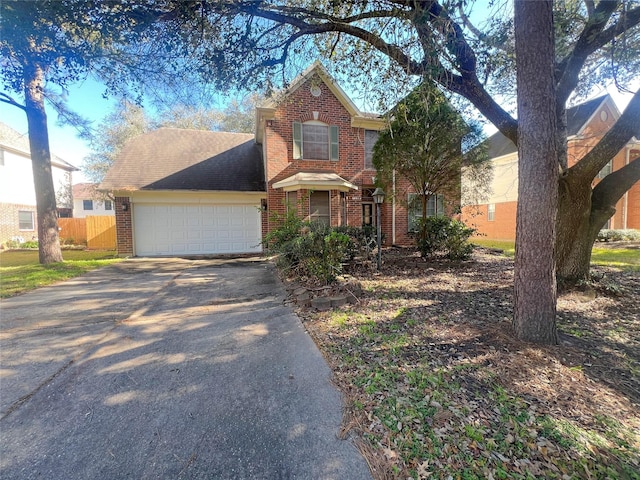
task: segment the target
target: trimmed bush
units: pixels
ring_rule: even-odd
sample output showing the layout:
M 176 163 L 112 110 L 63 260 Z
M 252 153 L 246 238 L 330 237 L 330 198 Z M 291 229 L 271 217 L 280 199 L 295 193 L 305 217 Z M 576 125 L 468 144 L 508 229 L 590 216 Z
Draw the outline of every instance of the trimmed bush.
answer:
M 422 257 L 427 258 L 440 254 L 445 256 L 449 259 L 455 261 L 466 260 L 471 256 L 474 246 L 467 240 L 474 234 L 476 230 L 466 226 L 463 222 L 449 218 L 445 216 L 434 216 L 421 220 L 424 224 L 419 225 L 419 232 L 424 228 L 425 235 L 421 238 L 417 238 L 416 243 Z
M 619 241 L 625 242 L 623 241 L 631 242 L 640 241 L 640 231 L 633 229 L 603 229 L 599 232 L 596 240 L 600 242 Z

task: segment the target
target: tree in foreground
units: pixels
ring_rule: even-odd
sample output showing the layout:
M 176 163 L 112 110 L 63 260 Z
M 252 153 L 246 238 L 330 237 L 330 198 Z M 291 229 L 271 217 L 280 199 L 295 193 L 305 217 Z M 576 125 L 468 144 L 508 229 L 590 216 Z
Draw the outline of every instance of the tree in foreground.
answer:
M 39 261 L 43 264 L 62 261 L 58 231 L 56 201 L 52 174 L 45 100 L 62 114 L 63 118 L 76 121 L 78 117 L 65 110 L 65 106 L 51 87 L 56 86 L 64 91 L 65 87 L 92 74 L 104 79 L 111 91 L 128 90 L 135 78 L 152 83 L 161 78 L 173 78 L 162 69 L 177 65 L 168 59 L 171 49 L 147 40 L 156 27 L 170 38 L 170 22 L 165 22 L 160 26 L 153 22 L 163 18 L 167 11 L 158 4 L 121 0 L 117 2 L 87 2 L 83 0 L 0 1 L 0 43 L 2 90 L 0 101 L 22 109 L 27 116 L 31 158 L 36 196 L 39 251 Z M 174 78 L 179 78 L 174 69 Z
M 439 90 L 427 84 L 421 84 L 389 112 L 389 127 L 382 132 L 374 148 L 373 163 L 378 173 L 378 181 L 388 188 L 393 181 L 394 172 L 399 178 L 407 179 L 417 197 L 422 219 L 427 219 L 427 208 L 429 200 L 440 195 L 459 197 L 461 173 L 463 168 L 483 170 L 489 167 L 481 145 L 482 133 L 478 125 L 467 125 L 460 114 Z M 425 240 L 427 233 L 427 223 L 423 221 L 419 226 L 416 238 L 419 242 Z M 468 147 L 463 154 L 463 146 Z
M 485 29 L 479 29 L 470 20 L 468 13 L 474 2 L 439 0 L 413 1 L 393 0 L 334 2 L 319 2 L 312 0 L 254 2 L 255 1 L 202 2 L 180 12 L 187 36 L 208 66 L 204 73 L 221 85 L 231 82 L 265 84 L 279 72 L 284 78 L 298 60 L 319 57 L 330 59 L 337 75 L 366 83 L 373 89 L 378 86 L 382 97 L 390 95 L 399 80 L 412 87 L 421 82 L 434 82 L 469 101 L 508 138 L 518 145 L 518 122 L 498 102 L 513 92 L 515 75 L 512 18 L 501 19 L 508 8 L 501 3 L 502 12 L 489 11 Z M 554 16 L 547 19 L 557 33 L 554 55 L 554 97 L 556 120 L 554 136 L 558 146 L 554 171 L 560 191 L 556 233 L 556 262 L 559 275 L 575 279 L 588 276 L 591 235 L 586 234 L 600 228 L 626 190 L 640 178 L 640 160 L 634 160 L 591 189 L 592 179 L 639 130 L 640 92 L 636 93 L 620 119 L 591 152 L 570 169 L 567 162 L 566 104 L 573 93 L 587 92 L 594 86 L 613 81 L 623 85 L 637 76 L 640 60 L 640 6 L 629 0 L 574 1 L 556 2 Z M 518 331 L 522 339 L 549 343 L 549 337 L 535 334 L 554 322 L 555 298 L 530 295 L 528 289 L 521 289 L 515 300 L 515 323 L 532 321 L 542 327 Z M 549 239 L 536 243 L 529 229 L 536 228 L 531 219 L 520 218 L 520 248 L 535 251 L 554 252 L 554 243 Z M 517 273 L 522 284 L 533 288 L 539 280 L 536 270 L 521 262 Z M 529 304 L 528 309 L 544 312 L 532 319 L 520 319 L 522 302 Z M 537 178 L 528 178 L 526 172 L 519 181 L 535 184 Z M 520 216 L 531 216 L 531 210 L 520 209 Z M 547 211 L 548 219 L 556 216 L 555 211 Z M 478 2 L 478 8 L 486 8 L 486 2 Z

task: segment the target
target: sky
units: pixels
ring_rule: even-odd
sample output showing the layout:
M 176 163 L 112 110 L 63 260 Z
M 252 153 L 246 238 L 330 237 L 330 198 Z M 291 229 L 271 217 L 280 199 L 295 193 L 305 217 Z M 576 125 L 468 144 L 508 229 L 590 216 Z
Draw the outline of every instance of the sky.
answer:
M 68 105 L 72 110 L 93 122 L 93 125 L 98 125 L 103 118 L 114 110 L 118 101 L 113 97 L 105 98 L 103 94 L 106 87 L 93 80 L 87 80 L 69 88 Z M 90 153 L 91 149 L 89 142 L 79 138 L 77 130 L 70 126 L 60 126 L 57 121 L 57 115 L 50 106 L 47 110 L 51 152 L 78 168 L 82 167 L 84 157 Z M 28 131 L 25 113 L 19 108 L 0 102 L 0 120 L 19 132 L 27 135 Z M 612 96 L 620 111 L 624 110 L 633 95 L 629 93 L 623 94 L 612 87 L 607 90 Z M 87 181 L 79 170 L 73 174 L 73 184 Z M 594 92 L 592 98 L 603 95 L 605 91 Z M 495 128 L 487 128 L 487 134 L 495 133 Z M 636 90 L 640 85 L 635 85 Z

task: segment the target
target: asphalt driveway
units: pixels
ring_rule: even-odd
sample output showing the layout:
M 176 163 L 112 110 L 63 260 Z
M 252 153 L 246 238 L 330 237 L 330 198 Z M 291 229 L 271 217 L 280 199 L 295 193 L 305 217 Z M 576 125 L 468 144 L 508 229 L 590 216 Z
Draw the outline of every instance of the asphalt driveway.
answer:
M 337 439 L 343 410 L 340 395 L 330 383 L 330 369 L 292 311 L 283 305 L 284 291 L 269 263 L 249 259 L 229 260 L 134 259 L 96 271 L 70 281 L 1 302 L 0 356 L 0 479 L 45 479 L 371 479 L 367 465 L 351 441 Z

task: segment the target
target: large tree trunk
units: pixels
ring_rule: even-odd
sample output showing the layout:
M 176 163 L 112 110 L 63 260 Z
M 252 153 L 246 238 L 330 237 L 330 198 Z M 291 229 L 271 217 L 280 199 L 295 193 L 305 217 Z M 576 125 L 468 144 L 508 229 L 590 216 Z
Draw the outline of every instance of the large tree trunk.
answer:
M 533 2 L 527 0 L 516 0 L 514 7 L 517 73 L 519 175 L 516 238 L 514 316 L 513 324 L 517 336 L 521 339 L 538 343 L 557 344 L 556 319 L 556 289 L 554 247 L 558 189 L 558 174 L 556 130 L 557 124 L 554 72 L 554 50 L 552 0 Z
M 39 65 L 29 65 L 24 68 L 25 102 L 25 107 L 28 123 L 29 139 L 37 207 L 38 239 L 39 245 L 39 260 L 41 264 L 46 264 L 63 261 L 60 245 L 58 227 L 55 192 L 52 174 L 51 160 L 43 92 L 44 73 Z
M 614 157 L 627 143 L 631 138 L 640 135 L 640 92 L 638 90 L 614 126 L 592 150 L 574 166 L 570 168 L 560 180 L 559 201 L 557 223 L 556 252 L 557 274 L 559 278 L 570 283 L 589 278 L 591 251 L 599 231 L 614 213 L 616 204 L 622 197 L 640 178 L 640 159 L 633 159 L 626 165 L 610 174 L 592 189 L 593 180 L 602 167 Z

